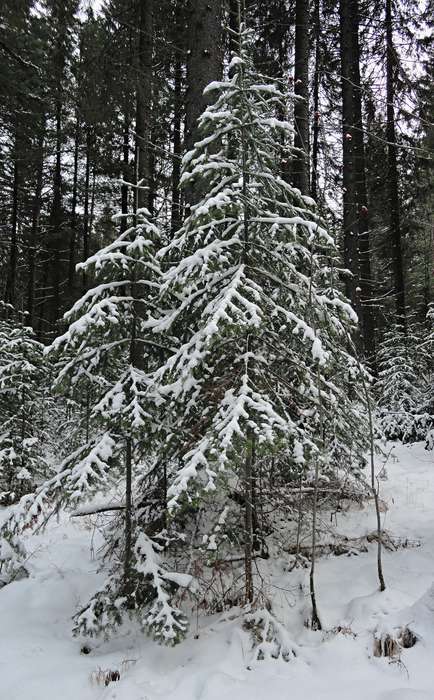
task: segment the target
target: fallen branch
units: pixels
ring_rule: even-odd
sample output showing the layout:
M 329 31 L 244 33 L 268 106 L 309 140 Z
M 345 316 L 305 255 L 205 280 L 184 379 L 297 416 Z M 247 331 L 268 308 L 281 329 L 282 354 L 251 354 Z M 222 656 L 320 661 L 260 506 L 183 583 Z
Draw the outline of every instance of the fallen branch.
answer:
M 101 513 L 105 512 L 125 510 L 125 504 L 118 504 L 114 503 L 112 504 L 102 504 L 99 506 L 95 505 L 86 507 L 87 506 L 82 507 L 71 513 L 70 517 L 80 517 L 92 515 Z

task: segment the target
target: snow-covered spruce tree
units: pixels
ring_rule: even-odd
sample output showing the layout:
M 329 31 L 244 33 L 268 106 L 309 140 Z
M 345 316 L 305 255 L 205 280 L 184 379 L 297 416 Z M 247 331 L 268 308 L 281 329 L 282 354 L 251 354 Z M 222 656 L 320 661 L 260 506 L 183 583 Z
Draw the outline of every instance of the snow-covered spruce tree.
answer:
M 428 363 L 426 375 L 426 389 L 424 399 L 424 407 L 425 411 L 431 418 L 427 433 L 425 437 L 426 443 L 426 449 L 434 450 L 434 302 L 429 307 L 426 318 L 426 325 L 427 329 L 426 336 L 422 344 L 422 350 L 426 355 L 428 359 Z
M 154 390 L 166 398 L 166 410 L 173 420 L 173 439 L 180 457 L 180 467 L 168 485 L 169 507 L 172 517 L 186 523 L 196 518 L 194 529 L 200 541 L 199 514 L 205 510 L 209 520 L 215 511 L 215 522 L 204 536 L 205 550 L 215 552 L 228 541 L 228 529 L 242 548 L 244 559 L 244 601 L 251 603 L 257 597 L 252 566 L 259 464 L 272 461 L 276 475 L 275 488 L 293 483 L 301 474 L 311 474 L 319 462 L 323 472 L 337 467 L 327 447 L 332 441 L 359 460 L 365 445 L 364 417 L 349 399 L 348 385 L 353 384 L 353 395 L 357 401 L 359 365 L 347 350 L 347 337 L 358 319 L 334 284 L 330 260 L 336 248 L 315 210 L 313 202 L 283 180 L 279 171 L 283 142 L 287 145 L 292 127 L 278 116 L 285 112 L 285 97 L 275 82 L 256 75 L 250 57 L 253 36 L 243 28 L 239 37 L 239 55 L 232 58 L 226 80 L 208 85 L 207 92 L 215 99 L 199 119 L 203 137 L 183 159 L 182 185 L 204 192 L 173 241 L 160 253 L 165 267 L 161 288 L 161 306 L 168 310 L 150 320 L 148 325 L 161 337 L 168 333 L 179 336 L 182 341 L 153 375 Z M 236 506 L 238 519 L 229 519 Z
M 143 492 L 146 474 L 150 470 L 152 445 L 159 428 L 157 401 L 153 393 L 148 393 L 147 373 L 167 350 L 164 344 L 158 344 L 145 328 L 147 316 L 159 287 L 160 271 L 154 253 L 160 242 L 159 230 L 149 219 L 149 213 L 143 209 L 136 212 L 133 224 L 113 242 L 77 267 L 85 271 L 88 279 L 95 278 L 95 283 L 64 317 L 70 327 L 48 347 L 49 356 L 57 360 L 57 374 L 54 384 L 56 390 L 81 402 L 86 413 L 82 444 L 62 462 L 55 476 L 41 485 L 34 495 L 24 498 L 11 514 L 2 532 L 11 542 L 17 531 L 29 522 L 41 522 L 49 512 L 63 506 L 80 510 L 97 493 L 106 493 L 110 497 L 106 509 L 118 514 L 106 529 L 109 574 L 105 585 L 77 615 L 74 630 L 76 634 L 107 635 L 128 615 L 135 615 L 143 626 L 162 641 L 174 644 L 186 629 L 182 613 L 170 604 L 170 595 L 184 579 L 167 570 L 161 555 L 166 540 L 158 537 L 164 523 L 160 517 L 165 503 L 156 503 L 151 521 L 147 504 L 148 523 L 141 519 L 146 501 L 152 494 Z M 152 484 L 162 485 L 158 473 Z M 121 496 L 113 503 L 114 496 L 120 492 Z M 151 529 L 154 538 L 147 536 Z
M 379 371 L 375 389 L 378 400 L 378 426 L 383 435 L 389 440 L 400 440 L 405 443 L 428 439 L 427 436 L 434 424 L 432 405 L 432 329 L 429 330 L 429 316 L 426 328 L 416 325 L 408 324 L 405 330 L 401 324 L 396 324 L 387 331 L 379 349 L 378 360 Z
M 47 463 L 43 456 L 43 446 L 40 439 L 42 430 L 41 415 L 43 408 L 44 396 L 43 347 L 35 338 L 32 329 L 24 324 L 25 319 L 3 305 L 0 312 L 3 316 L 0 320 L 0 505 L 7 505 L 17 501 L 23 494 L 33 490 L 36 484 L 47 475 Z

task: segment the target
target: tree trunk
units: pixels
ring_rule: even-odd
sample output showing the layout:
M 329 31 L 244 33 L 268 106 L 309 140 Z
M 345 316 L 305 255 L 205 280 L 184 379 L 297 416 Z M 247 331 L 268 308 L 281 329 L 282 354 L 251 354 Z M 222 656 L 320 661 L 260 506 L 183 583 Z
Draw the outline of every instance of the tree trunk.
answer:
M 172 177 L 171 227 L 172 237 L 180 226 L 182 218 L 181 211 L 180 180 L 182 150 L 181 143 L 181 122 L 182 102 L 181 98 L 182 82 L 182 63 L 180 51 L 175 48 L 174 65 L 174 107 L 173 130 L 173 154 Z
M 77 239 L 76 234 L 77 214 L 76 210 L 77 204 L 78 167 L 79 151 L 79 132 L 80 126 L 78 113 L 77 109 L 74 145 L 74 155 L 73 176 L 72 199 L 71 209 L 70 230 L 69 262 L 68 269 L 68 286 L 70 295 L 73 296 L 73 291 L 75 275 L 76 253 L 76 247 Z
M 345 279 L 346 293 L 360 318 L 359 271 L 358 221 L 355 161 L 355 143 L 354 88 L 356 77 L 354 67 L 356 59 L 355 53 L 352 14 L 354 10 L 354 0 L 340 0 L 340 43 L 341 65 L 342 105 L 343 168 L 343 249 L 345 266 L 353 275 Z
M 53 200 L 50 218 L 49 237 L 49 243 L 48 248 L 50 252 L 49 268 L 50 270 L 50 281 L 49 288 L 50 296 L 47 305 L 47 320 L 50 325 L 52 330 L 60 315 L 60 294 L 62 234 L 62 183 L 61 160 L 62 137 L 61 126 L 61 102 L 59 98 L 56 102 L 56 152 L 53 188 Z
M 315 51 L 315 65 L 314 74 L 313 97 L 313 108 L 314 112 L 313 131 L 312 158 L 311 189 L 311 195 L 315 202 L 318 198 L 318 164 L 319 142 L 320 121 L 319 104 L 320 73 L 321 69 L 321 54 L 320 39 L 321 33 L 320 18 L 321 14 L 320 5 L 321 0 L 315 0 L 314 15 Z
M 244 489 L 245 511 L 245 543 L 244 547 L 245 569 L 245 600 L 246 604 L 253 602 L 253 574 L 252 570 L 253 550 L 253 453 L 254 435 L 250 430 L 247 439 L 245 460 L 244 467 Z
M 295 156 L 293 163 L 293 184 L 304 194 L 308 194 L 309 190 L 309 0 L 296 0 L 295 54 L 294 83 L 294 89 L 296 97 L 294 108 L 294 125 L 295 131 L 294 146 L 302 152 Z
M 319 475 L 320 459 L 324 459 L 325 455 L 325 439 L 324 430 L 323 407 L 321 397 L 321 378 L 319 366 L 317 368 L 317 380 L 318 402 L 321 444 L 321 448 L 320 457 L 318 454 L 315 459 L 315 472 L 313 500 L 312 519 L 311 563 L 309 580 L 310 586 L 310 592 L 312 608 L 312 629 L 317 630 L 321 630 L 322 626 L 318 612 L 315 587 L 316 546 L 316 533 L 317 515 L 318 497 Z
M 93 227 L 94 223 L 95 213 L 95 206 L 96 184 L 96 174 L 95 163 L 93 164 L 92 173 L 91 200 L 90 207 L 89 221 L 88 234 L 88 238 L 89 252 L 91 252 L 91 244 Z
M 126 216 L 128 213 L 128 186 L 127 184 L 129 176 L 129 135 L 130 125 L 128 109 L 126 99 L 125 109 L 123 117 L 123 132 L 122 155 L 122 175 L 121 196 L 121 211 L 122 215 L 120 226 L 121 233 L 127 229 L 127 221 Z
M 239 16 L 239 0 L 229 0 L 228 11 L 228 27 L 229 29 L 227 41 L 228 41 L 229 55 L 229 60 L 231 59 L 233 54 L 237 53 L 238 49 Z
M 147 207 L 152 218 L 155 214 L 156 188 L 155 186 L 156 178 L 156 173 L 157 163 L 155 155 L 155 149 L 151 145 L 149 152 L 149 183 L 148 198 Z M 156 129 L 154 128 L 151 132 L 151 144 L 155 144 L 156 134 Z
M 185 99 L 185 150 L 189 151 L 198 139 L 198 119 L 207 104 L 207 98 L 203 94 L 204 89 L 211 81 L 220 79 L 222 71 L 222 0 L 189 0 L 188 7 L 189 14 L 187 31 L 188 39 L 187 80 L 187 87 Z M 199 187 L 190 186 L 185 193 L 186 200 L 189 205 L 196 203 L 200 198 Z
M 126 440 L 126 455 L 125 459 L 126 481 L 125 504 L 125 540 L 124 563 L 124 588 L 127 595 L 131 593 L 131 570 L 132 548 L 132 460 L 132 439 L 129 435 Z
M 311 564 L 309 578 L 311 603 L 312 605 L 312 629 L 317 630 L 321 630 L 322 628 L 317 606 L 315 586 L 316 545 L 316 534 L 317 512 L 318 490 L 319 468 L 318 458 L 317 456 L 315 466 L 314 497 L 312 516 L 312 532 L 311 555 Z
M 352 135 L 353 139 L 354 171 L 357 217 L 357 225 L 359 256 L 359 269 L 360 301 L 362 341 L 365 358 L 369 358 L 375 363 L 375 315 L 371 300 L 372 296 L 372 283 L 368 204 L 367 199 L 365 149 L 362 113 L 362 103 L 360 69 L 359 20 L 358 0 L 352 0 L 351 7 L 353 64 L 354 77 L 353 94 L 353 124 Z
M 5 295 L 5 301 L 13 306 L 16 302 L 16 279 L 18 255 L 18 208 L 19 178 L 20 176 L 17 149 L 17 143 L 15 141 L 13 169 L 12 207 L 11 222 L 11 235 L 9 259 Z
M 353 345 L 354 354 L 359 371 L 360 379 L 365 397 L 368 416 L 369 437 L 370 447 L 370 466 L 371 488 L 374 500 L 376 514 L 377 536 L 377 571 L 381 592 L 385 590 L 386 588 L 382 564 L 382 547 L 383 535 L 381 525 L 381 517 L 379 503 L 379 495 L 378 480 L 376 485 L 375 464 L 375 439 L 373 415 L 372 405 L 370 392 L 366 382 L 363 369 L 358 356 L 356 347 Z M 351 338 L 348 337 L 349 342 L 351 346 Z
M 406 303 L 400 218 L 396 138 L 395 125 L 395 84 L 394 69 L 396 65 L 396 55 L 393 40 L 392 15 L 392 7 L 391 0 L 386 0 L 386 63 L 386 86 L 387 114 L 386 137 L 388 144 L 388 170 L 387 179 L 389 199 L 389 222 L 392 246 L 395 302 L 397 315 L 401 323 L 406 327 Z
M 90 167 L 91 157 L 91 136 L 90 129 L 87 127 L 86 134 L 86 153 L 85 176 L 84 201 L 83 224 L 83 251 L 82 258 L 84 262 L 89 256 L 89 210 L 90 188 L 90 173 L 91 165 Z
M 244 548 L 245 570 L 245 600 L 246 604 L 253 602 L 253 579 L 252 566 L 253 544 L 253 460 L 255 435 L 249 426 L 246 435 L 246 449 L 244 467 L 244 492 L 245 514 L 245 543 Z M 246 127 L 242 123 L 241 128 L 242 185 L 242 191 L 244 203 L 243 210 L 243 249 L 242 258 L 243 264 L 247 266 L 249 262 L 250 243 L 249 238 L 249 222 L 248 191 L 250 176 L 248 168 L 248 145 L 245 132 Z M 252 338 L 248 332 L 246 339 L 246 349 L 247 355 L 252 355 Z M 241 67 L 240 83 L 242 91 L 244 84 L 244 71 Z M 241 29 L 241 20 L 239 24 Z
M 83 247 L 82 254 L 82 260 L 85 261 L 89 258 L 89 225 L 90 217 L 89 213 L 90 191 L 91 152 L 92 150 L 92 138 L 91 129 L 88 125 L 86 129 L 86 151 L 85 174 L 84 192 L 83 215 L 83 230 L 82 243 Z M 87 286 L 87 276 L 85 271 L 83 269 L 82 278 L 82 283 L 83 291 L 85 291 Z
M 139 0 L 139 33 L 137 71 L 136 100 L 136 183 L 142 181 L 142 188 L 137 189 L 136 200 L 137 208 L 149 207 L 150 200 L 151 176 L 150 162 L 152 114 L 152 89 L 153 67 L 153 0 Z
M 27 298 L 27 309 L 29 316 L 29 325 L 34 326 L 35 281 L 36 273 L 36 247 L 41 207 L 41 201 L 43 181 L 44 148 L 45 130 L 45 117 L 44 115 L 39 136 L 37 154 L 38 154 L 35 190 L 32 209 L 32 218 L 29 243 L 28 252 L 28 275 Z

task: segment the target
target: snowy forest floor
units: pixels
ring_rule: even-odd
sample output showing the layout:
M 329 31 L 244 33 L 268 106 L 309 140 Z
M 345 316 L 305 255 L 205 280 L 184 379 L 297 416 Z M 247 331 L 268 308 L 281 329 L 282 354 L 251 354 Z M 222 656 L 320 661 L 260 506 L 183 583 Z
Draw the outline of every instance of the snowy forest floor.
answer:
M 304 568 L 286 572 L 283 559 L 269 567 L 267 585 L 277 617 L 284 623 L 298 649 L 297 657 L 288 662 L 278 660 L 252 662 L 251 640 L 235 610 L 210 617 L 201 616 L 192 627 L 186 640 L 174 649 L 161 647 L 129 626 L 113 640 L 92 642 L 90 655 L 80 654 L 81 641 L 71 638 L 71 616 L 85 603 L 102 579 L 89 546 L 92 534 L 83 519 L 61 518 L 58 524 L 54 519 L 44 534 L 29 539 L 28 547 L 33 549 L 30 578 L 12 583 L 0 591 L 0 697 L 5 700 L 214 700 L 225 698 L 236 700 L 434 700 L 434 592 L 428 592 L 434 581 L 434 456 L 418 444 L 411 446 L 395 445 L 387 464 L 388 479 L 381 482 L 381 497 L 389 508 L 381 517 L 389 534 L 408 545 L 383 554 L 387 591 L 379 594 L 376 575 L 376 543 L 371 543 L 366 554 L 321 557 L 317 569 L 317 596 L 324 632 L 314 632 L 303 626 L 309 610 L 308 572 Z M 414 647 L 403 650 L 400 660 L 373 657 L 374 630 L 389 630 L 397 624 L 406 624 L 420 637 Z M 336 530 L 351 537 L 367 534 L 376 528 L 372 502 L 337 516 Z M 98 682 L 98 671 L 119 670 L 120 680 L 107 685 Z

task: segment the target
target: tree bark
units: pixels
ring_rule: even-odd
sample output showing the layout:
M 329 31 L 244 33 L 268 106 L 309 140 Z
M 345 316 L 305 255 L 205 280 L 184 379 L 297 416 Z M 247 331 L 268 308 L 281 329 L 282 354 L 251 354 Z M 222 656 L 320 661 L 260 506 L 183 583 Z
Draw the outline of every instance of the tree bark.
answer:
M 126 455 L 125 459 L 126 481 L 125 504 L 125 540 L 124 563 L 124 586 L 126 595 L 131 593 L 131 570 L 132 548 L 132 530 L 133 526 L 132 519 L 132 452 L 132 439 L 129 435 L 126 440 Z
M 246 451 L 244 467 L 244 489 L 245 511 L 245 542 L 244 549 L 245 571 L 245 604 L 252 603 L 254 594 L 252 565 L 253 557 L 253 453 L 254 435 L 250 430 L 247 437 Z
M 36 271 L 36 247 L 41 207 L 41 201 L 43 181 L 44 148 L 45 132 L 45 115 L 42 121 L 38 143 L 37 156 L 37 168 L 35 190 L 32 209 L 32 219 L 29 242 L 28 255 L 28 274 L 27 297 L 27 309 L 29 316 L 29 325 L 34 326 L 35 283 Z
M 207 98 L 203 94 L 204 89 L 211 81 L 220 79 L 222 72 L 222 0 L 189 0 L 188 7 L 188 25 L 187 29 L 188 43 L 187 76 L 187 87 L 185 99 L 185 150 L 189 151 L 198 139 L 198 119 L 207 104 Z M 190 186 L 185 193 L 186 202 L 190 205 L 195 204 L 200 198 L 200 192 L 198 187 Z
M 355 152 L 356 141 L 355 135 L 354 96 L 354 87 L 356 83 L 355 64 L 354 30 L 352 14 L 354 10 L 354 0 L 340 0 L 340 43 L 341 65 L 342 108 L 343 177 L 343 249 L 345 266 L 353 275 L 345 279 L 346 293 L 360 318 L 361 313 L 359 289 L 359 261 L 358 228 L 357 193 L 356 185 Z
M 394 69 L 396 65 L 396 56 L 393 39 L 392 16 L 392 7 L 391 0 L 386 0 L 385 14 L 386 34 L 386 89 L 387 111 L 386 137 L 388 145 L 388 173 L 387 178 L 389 201 L 389 226 L 391 235 L 396 313 L 401 323 L 406 329 L 406 300 L 403 261 L 399 195 L 395 119 L 395 82 Z
M 308 194 L 309 190 L 309 42 L 309 0 L 296 0 L 295 54 L 294 83 L 294 89 L 296 97 L 294 108 L 294 125 L 295 131 L 294 146 L 302 152 L 296 155 L 293 161 L 293 184 L 304 194 Z
M 173 154 L 172 177 L 171 227 L 172 237 L 179 228 L 182 219 L 181 208 L 180 180 L 182 148 L 181 139 L 181 125 L 182 101 L 181 97 L 182 83 L 182 63 L 180 51 L 175 49 L 174 62 L 174 107 L 173 130 Z
M 11 235 L 9 259 L 5 295 L 5 301 L 13 306 L 16 302 L 16 279 L 18 255 L 18 205 L 19 183 L 20 174 L 19 169 L 18 155 L 17 151 L 18 145 L 16 139 L 14 150 L 13 173 L 12 202 L 11 225 Z
M 365 358 L 369 358 L 375 364 L 375 312 L 371 302 L 372 296 L 372 282 L 368 203 L 367 198 L 365 150 L 362 111 L 362 102 L 360 68 L 359 21 L 359 5 L 358 0 L 351 0 L 351 25 L 354 81 L 353 88 L 353 121 L 351 134 L 353 139 L 355 199 L 357 210 L 357 227 L 359 254 L 359 277 L 362 342 Z
M 311 563 L 309 580 L 310 586 L 310 592 L 312 608 L 312 629 L 317 630 L 321 630 L 322 626 L 318 612 L 316 597 L 315 584 L 316 546 L 317 546 L 316 539 L 317 508 L 318 504 L 319 473 L 320 461 L 320 456 L 316 456 L 315 461 L 315 472 L 313 502 L 312 519 Z M 318 403 L 320 426 L 321 448 L 321 458 L 325 458 L 325 442 L 323 412 L 323 407 L 321 397 L 321 378 L 319 366 L 318 365 L 317 370 Z
M 60 287 L 61 273 L 60 269 L 61 263 L 62 233 L 62 181 L 61 160 L 62 138 L 62 128 L 61 117 L 62 107 L 60 97 L 56 101 L 56 153 L 53 186 L 53 196 L 52 207 L 50 216 L 49 239 L 49 243 L 48 248 L 50 252 L 49 268 L 50 272 L 50 281 L 49 290 L 50 294 L 47 305 L 47 320 L 52 330 L 60 315 Z
M 68 286 L 70 295 L 73 294 L 74 281 L 75 277 L 76 251 L 77 238 L 76 236 L 77 214 L 76 210 L 77 206 L 78 167 L 79 151 L 80 121 L 77 109 L 74 142 L 74 154 L 73 175 L 72 198 L 71 208 L 70 229 L 69 263 L 68 268 Z
M 127 104 L 127 99 L 126 101 L 123 119 L 123 130 L 122 153 L 122 175 L 121 196 L 121 211 L 122 215 L 120 226 L 121 233 L 127 230 L 127 221 L 126 216 L 128 213 L 128 186 L 127 184 L 129 176 L 129 140 L 130 122 Z
M 142 181 L 142 187 L 137 189 L 136 200 L 136 208 L 149 208 L 151 183 L 151 167 L 150 158 L 151 144 L 152 108 L 153 53 L 153 38 L 154 30 L 153 7 L 153 0 L 139 0 L 139 33 L 137 71 L 136 100 L 136 183 Z
M 85 173 L 84 193 L 83 212 L 82 259 L 85 262 L 89 256 L 89 230 L 90 216 L 89 212 L 90 192 L 90 181 L 92 141 L 91 127 L 87 126 L 86 129 L 86 150 Z M 83 269 L 82 278 L 82 286 L 84 292 L 87 286 L 87 276 L 85 271 Z
M 320 4 L 321 0 L 315 0 L 314 13 L 315 54 L 314 84 L 313 85 L 313 108 L 314 112 L 313 129 L 312 158 L 311 187 L 311 195 L 315 202 L 318 198 L 318 165 L 319 143 L 320 122 L 319 103 L 320 74 L 321 68 L 321 49 L 320 44 L 321 30 L 320 21 L 321 11 Z

